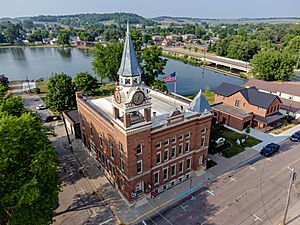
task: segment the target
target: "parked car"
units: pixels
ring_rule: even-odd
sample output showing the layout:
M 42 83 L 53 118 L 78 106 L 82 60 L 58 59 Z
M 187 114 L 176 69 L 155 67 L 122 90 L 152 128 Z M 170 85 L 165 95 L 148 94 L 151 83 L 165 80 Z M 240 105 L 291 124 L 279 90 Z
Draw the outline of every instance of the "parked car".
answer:
M 38 110 L 43 110 L 47 108 L 47 107 L 43 105 L 39 105 L 35 108 Z
M 219 138 L 215 141 L 216 146 L 219 146 L 224 145 L 225 141 L 225 138 L 221 137 Z
M 48 116 L 42 121 L 45 123 L 55 121 L 60 120 L 62 119 L 58 116 Z
M 299 142 L 300 140 L 300 131 L 298 131 L 294 133 L 290 138 L 291 141 L 295 142 Z
M 264 147 L 263 148 L 260 152 L 260 154 L 266 157 L 268 157 L 272 155 L 280 149 L 280 145 L 273 143 L 271 143 L 269 144 Z

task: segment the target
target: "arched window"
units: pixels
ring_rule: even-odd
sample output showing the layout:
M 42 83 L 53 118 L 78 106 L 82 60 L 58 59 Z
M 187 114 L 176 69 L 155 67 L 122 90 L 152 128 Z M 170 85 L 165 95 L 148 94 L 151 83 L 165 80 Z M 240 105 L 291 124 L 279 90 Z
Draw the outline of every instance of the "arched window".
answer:
M 140 144 L 138 144 L 136 148 L 136 155 L 138 155 L 142 154 L 142 145 Z

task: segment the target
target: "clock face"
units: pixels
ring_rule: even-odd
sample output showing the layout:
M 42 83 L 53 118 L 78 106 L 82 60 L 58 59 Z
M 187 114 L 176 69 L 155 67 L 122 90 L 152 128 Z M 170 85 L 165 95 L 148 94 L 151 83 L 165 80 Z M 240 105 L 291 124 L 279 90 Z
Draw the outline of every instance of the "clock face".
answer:
M 132 100 L 135 105 L 140 105 L 144 102 L 145 96 L 143 92 L 141 91 L 137 91 L 133 96 Z
M 122 102 L 121 101 L 122 99 L 121 100 L 121 95 L 119 91 L 117 89 L 114 94 L 114 96 L 115 100 L 118 104 Z

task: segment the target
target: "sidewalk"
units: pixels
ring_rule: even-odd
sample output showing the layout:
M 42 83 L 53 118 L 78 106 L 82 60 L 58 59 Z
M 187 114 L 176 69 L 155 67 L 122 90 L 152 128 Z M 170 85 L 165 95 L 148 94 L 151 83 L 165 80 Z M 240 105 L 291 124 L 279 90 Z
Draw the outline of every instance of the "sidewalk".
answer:
M 229 159 L 217 155 L 209 157 L 211 158 L 219 164 L 207 170 L 206 172 L 202 171 L 196 171 L 193 177 L 158 195 L 153 199 L 149 197 L 143 199 L 136 202 L 131 206 L 128 205 L 125 200 L 122 199 L 117 189 L 118 188 L 113 188 L 102 172 L 98 168 L 96 160 L 92 157 L 89 154 L 84 148 L 81 140 L 73 140 L 72 144 L 74 148 L 74 153 L 80 162 L 84 165 L 84 169 L 92 180 L 96 189 L 100 192 L 104 199 L 106 199 L 109 206 L 118 220 L 126 224 L 136 224 L 141 221 L 149 219 L 149 217 L 155 214 L 158 214 L 161 210 L 171 206 L 177 203 L 184 198 L 201 189 L 220 176 L 225 173 L 245 165 L 258 157 L 258 153 L 250 148 L 249 148 L 244 152 Z

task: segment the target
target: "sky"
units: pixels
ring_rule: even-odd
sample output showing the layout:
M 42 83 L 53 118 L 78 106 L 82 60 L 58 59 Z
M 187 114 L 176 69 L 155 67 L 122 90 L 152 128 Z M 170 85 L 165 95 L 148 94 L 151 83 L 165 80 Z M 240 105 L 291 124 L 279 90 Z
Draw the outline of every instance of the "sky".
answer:
M 135 13 L 148 18 L 160 16 L 181 16 L 201 18 L 250 18 L 273 17 L 300 17 L 300 0 L 204 0 L 130 0 L 50 0 L 46 1 L 38 0 L 0 0 L 0 18 L 7 17 L 32 16 L 37 15 L 61 15 L 83 13 L 98 13 L 121 12 L 128 12 Z

